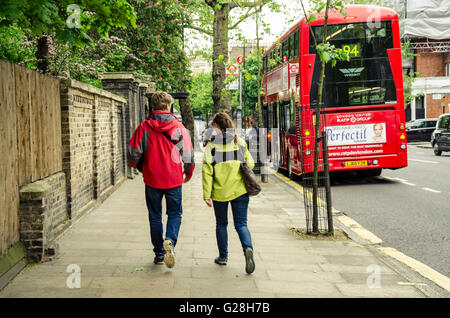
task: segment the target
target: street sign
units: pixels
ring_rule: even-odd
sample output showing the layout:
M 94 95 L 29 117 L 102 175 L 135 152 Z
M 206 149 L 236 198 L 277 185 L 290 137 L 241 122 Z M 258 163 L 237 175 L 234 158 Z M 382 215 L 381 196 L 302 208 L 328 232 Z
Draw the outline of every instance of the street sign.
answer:
M 299 70 L 299 63 L 290 63 L 289 66 L 289 74 L 294 75 L 294 74 L 298 74 Z
M 243 64 L 244 60 L 245 59 L 241 56 L 240 55 L 237 59 L 237 61 L 239 64 Z
M 231 65 L 227 67 L 226 71 L 226 75 L 237 75 L 237 73 L 238 67 L 233 64 L 231 64 Z

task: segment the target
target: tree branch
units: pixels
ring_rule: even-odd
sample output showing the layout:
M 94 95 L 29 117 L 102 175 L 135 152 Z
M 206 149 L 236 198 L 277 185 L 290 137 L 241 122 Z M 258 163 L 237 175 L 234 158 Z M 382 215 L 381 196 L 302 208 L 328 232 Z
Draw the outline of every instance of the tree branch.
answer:
M 214 31 L 210 30 L 193 25 L 190 25 L 186 26 L 186 28 L 195 30 L 201 33 L 203 33 L 212 37 L 213 36 L 213 32 Z
M 239 1 L 231 0 L 229 6 L 230 4 L 230 9 L 232 9 L 238 7 L 255 8 L 259 6 L 264 4 L 264 0 L 259 0 L 254 2 L 246 1 Z
M 229 29 L 234 29 L 242 22 L 248 18 L 256 13 L 256 10 L 252 12 L 251 13 L 252 8 L 248 8 L 247 12 L 244 15 L 240 16 L 239 20 L 234 24 L 230 26 L 229 25 Z

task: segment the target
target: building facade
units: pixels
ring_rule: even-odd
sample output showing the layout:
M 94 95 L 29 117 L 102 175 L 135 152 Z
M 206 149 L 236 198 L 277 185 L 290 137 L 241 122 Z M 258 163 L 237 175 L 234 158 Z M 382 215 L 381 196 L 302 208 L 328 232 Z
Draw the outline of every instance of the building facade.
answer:
M 450 1 L 422 0 L 396 0 L 396 9 L 401 19 L 402 41 L 410 43 L 410 47 L 416 55 L 412 60 L 403 62 L 404 70 L 416 72 L 417 76 L 411 85 L 411 94 L 416 97 L 412 100 L 411 105 L 406 105 L 406 119 L 436 118 L 443 113 L 450 113 L 450 32 L 450 14 Z

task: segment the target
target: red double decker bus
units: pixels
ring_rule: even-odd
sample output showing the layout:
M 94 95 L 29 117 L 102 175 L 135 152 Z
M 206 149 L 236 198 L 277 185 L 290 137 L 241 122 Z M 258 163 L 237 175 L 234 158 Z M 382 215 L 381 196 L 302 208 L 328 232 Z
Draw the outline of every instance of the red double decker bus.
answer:
M 349 61 L 338 61 L 334 67 L 328 62 L 325 71 L 325 77 L 322 112 L 325 117 L 330 171 L 358 170 L 373 176 L 381 174 L 382 169 L 395 169 L 407 166 L 407 151 L 404 104 L 401 47 L 398 16 L 393 10 L 375 6 L 354 5 L 346 7 L 347 17 L 335 11 L 329 11 L 327 39 L 331 44 L 346 51 L 350 58 Z M 293 174 L 299 175 L 312 172 L 312 162 L 314 155 L 314 115 L 318 100 L 318 83 L 321 66 L 320 60 L 315 49 L 312 32 L 319 44 L 322 40 L 324 17 L 319 15 L 317 20 L 311 23 L 311 31 L 304 18 L 283 35 L 278 42 L 264 52 L 263 59 L 263 124 L 265 128 L 279 128 L 279 140 L 272 143 L 272 156 L 275 152 L 279 158 L 279 167 L 288 171 L 289 177 Z

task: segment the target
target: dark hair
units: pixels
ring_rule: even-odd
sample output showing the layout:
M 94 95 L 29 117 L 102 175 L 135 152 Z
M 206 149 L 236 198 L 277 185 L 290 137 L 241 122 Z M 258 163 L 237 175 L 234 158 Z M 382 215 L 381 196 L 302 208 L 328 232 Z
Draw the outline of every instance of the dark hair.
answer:
M 233 129 L 234 133 L 234 142 L 237 143 L 238 139 L 237 134 L 236 136 L 235 128 L 233 122 L 231 118 L 227 113 L 223 112 L 220 112 L 215 115 L 213 120 L 213 124 L 217 124 L 222 132 L 224 133 L 228 129 Z

